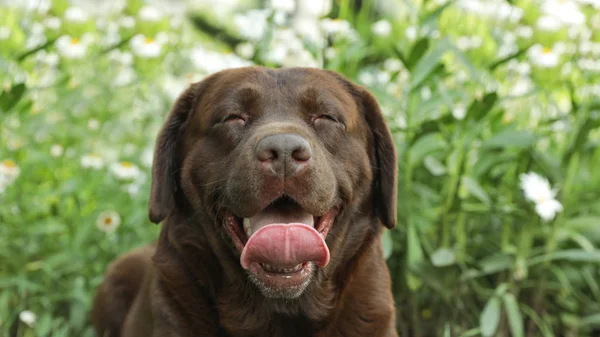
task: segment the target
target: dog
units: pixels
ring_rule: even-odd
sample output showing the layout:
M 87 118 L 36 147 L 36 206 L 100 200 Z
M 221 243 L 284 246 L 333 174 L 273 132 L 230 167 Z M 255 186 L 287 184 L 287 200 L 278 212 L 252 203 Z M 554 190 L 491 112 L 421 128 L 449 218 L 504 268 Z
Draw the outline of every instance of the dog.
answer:
M 332 71 L 309 68 L 280 68 L 247 67 L 224 70 L 191 85 L 176 100 L 158 136 L 155 147 L 149 207 L 150 221 L 163 224 L 160 236 L 154 244 L 137 249 L 119 258 L 109 266 L 95 297 L 91 318 L 98 336 L 157 337 L 220 336 L 225 337 L 272 336 L 361 336 L 386 337 L 397 336 L 395 312 L 390 276 L 383 254 L 380 236 L 385 227 L 392 229 L 396 224 L 397 182 L 397 155 L 393 141 L 377 102 L 370 92 Z

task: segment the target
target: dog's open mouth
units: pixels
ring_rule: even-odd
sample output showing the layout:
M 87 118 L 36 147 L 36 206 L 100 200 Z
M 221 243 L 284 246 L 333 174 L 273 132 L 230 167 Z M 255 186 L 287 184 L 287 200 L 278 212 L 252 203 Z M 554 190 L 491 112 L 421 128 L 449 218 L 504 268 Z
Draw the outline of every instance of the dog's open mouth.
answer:
M 254 277 L 267 286 L 284 287 L 291 287 L 300 285 L 309 279 L 314 264 L 320 267 L 326 266 L 329 262 L 330 254 L 325 239 L 334 221 L 339 208 L 335 207 L 322 215 L 316 217 L 305 210 L 291 199 L 283 197 L 276 200 L 263 210 L 249 218 L 241 218 L 228 211 L 225 216 L 225 226 L 234 244 L 241 254 L 240 262 L 242 267 L 250 272 Z

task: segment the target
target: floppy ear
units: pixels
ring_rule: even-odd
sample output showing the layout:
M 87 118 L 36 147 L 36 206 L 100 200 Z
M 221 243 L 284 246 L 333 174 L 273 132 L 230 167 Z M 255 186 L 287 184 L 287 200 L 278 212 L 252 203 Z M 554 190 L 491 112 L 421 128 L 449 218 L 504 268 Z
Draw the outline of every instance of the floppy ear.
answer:
M 374 169 L 375 177 L 373 187 L 375 211 L 380 220 L 387 228 L 391 229 L 395 227 L 397 220 L 397 177 L 398 173 L 397 160 L 397 154 L 391 134 L 387 126 L 378 104 L 373 95 L 364 89 L 359 87 L 358 91 L 361 97 L 363 114 L 369 126 L 373 141 L 374 149 L 374 163 L 371 164 Z
M 155 145 L 152 172 L 151 191 L 149 203 L 149 217 L 152 223 L 159 223 L 167 217 L 171 213 L 175 206 L 175 202 L 179 187 L 177 175 L 181 164 L 180 142 L 184 128 L 184 124 L 196 103 L 197 98 L 202 90 L 200 87 L 202 82 L 191 84 L 178 98 L 171 109 L 163 126 L 159 134 Z
M 328 72 L 335 76 L 346 88 L 353 96 L 361 111 L 369 127 L 374 149 L 371 165 L 374 171 L 373 192 L 373 205 L 375 214 L 380 220 L 383 225 L 390 229 L 395 227 L 397 220 L 397 177 L 398 173 L 397 160 L 397 154 L 393 140 L 375 97 L 364 88 L 353 83 L 336 72 L 330 71 Z

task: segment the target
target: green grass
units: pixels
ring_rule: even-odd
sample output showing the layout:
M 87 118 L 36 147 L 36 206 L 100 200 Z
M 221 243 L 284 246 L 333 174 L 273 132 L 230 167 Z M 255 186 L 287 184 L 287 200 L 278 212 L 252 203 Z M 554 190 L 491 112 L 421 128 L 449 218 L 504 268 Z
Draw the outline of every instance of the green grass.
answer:
M 290 37 L 276 42 L 282 28 L 269 17 L 264 38 L 249 42 L 255 52 L 244 56 L 253 63 L 271 66 L 311 64 L 336 70 L 369 87 L 378 97 L 395 137 L 399 156 L 398 227 L 384 234 L 384 247 L 394 282 L 399 332 L 404 336 L 590 336 L 600 329 L 600 146 L 600 33 L 598 9 L 577 3 L 586 23 L 559 25 L 557 31 L 544 31 L 535 24 L 540 16 L 549 15 L 568 21 L 577 15 L 544 6 L 569 2 L 520 0 L 508 2 L 489 1 L 489 16 L 451 3 L 443 5 L 430 1 L 389 1 L 384 9 L 367 0 L 359 11 L 347 0 L 336 1 L 328 17 L 347 20 L 351 27 L 329 37 L 327 47 L 301 37 L 299 45 L 284 56 L 270 54 L 277 47 L 294 45 Z M 129 0 L 127 7 L 98 20 L 99 13 L 74 23 L 64 19 L 67 2 L 56 0 L 47 14 L 0 6 L 0 39 L 5 26 L 11 34 L 0 42 L 0 160 L 0 266 L 0 336 L 92 336 L 87 317 L 93 293 L 109 260 L 156 237 L 161 227 L 150 224 L 147 215 L 150 170 L 148 156 L 161 123 L 175 96 L 191 81 L 198 80 L 215 69 L 247 63 L 232 52 L 248 39 L 237 31 L 233 14 L 217 15 L 202 8 L 183 18 L 180 26 L 170 13 L 153 22 L 136 19 L 134 26 L 118 25 L 127 16 L 137 17 L 142 2 Z M 525 197 L 519 177 L 532 171 L 548 179 L 563 210 L 547 221 L 536 212 L 536 204 Z M 144 33 L 146 44 L 163 43 L 157 58 L 144 58 L 130 39 Z M 105 211 L 115 211 L 121 220 L 114 233 L 100 230 L 97 225 Z M 373 34 L 372 25 L 383 17 L 391 23 L 390 35 Z M 103 164 L 99 169 L 88 167 L 81 158 L 95 153 Z M 38 317 L 31 327 L 18 318 L 27 309 Z M 132 165 L 139 169 L 132 178 L 122 179 L 116 174 Z M 88 45 L 83 58 L 67 58 L 75 52 L 72 45 Z M 117 60 L 115 50 L 134 54 L 131 64 Z M 49 28 L 48 17 L 61 17 L 60 28 Z M 234 7 L 242 14 L 253 4 L 249 0 Z M 191 52 L 199 46 L 216 53 Z M 33 35 L 42 38 L 38 44 L 29 41 Z M 117 33 L 121 41 L 106 38 Z M 581 32 L 569 36 L 569 29 Z

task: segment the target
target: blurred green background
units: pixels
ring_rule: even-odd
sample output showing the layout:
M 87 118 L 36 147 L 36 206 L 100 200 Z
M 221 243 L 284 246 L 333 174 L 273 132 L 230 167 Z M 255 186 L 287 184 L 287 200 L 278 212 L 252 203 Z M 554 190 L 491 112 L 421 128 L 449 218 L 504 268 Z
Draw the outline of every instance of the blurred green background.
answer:
M 123 252 L 153 240 L 161 228 L 148 222 L 147 205 L 153 142 L 164 117 L 177 95 L 190 83 L 220 69 L 255 64 L 271 66 L 311 66 L 337 70 L 376 93 L 394 135 L 399 155 L 398 228 L 384 233 L 383 242 L 393 280 L 401 336 L 600 336 L 600 0 L 369 0 L 177 1 L 101 0 L 0 0 L 0 336 L 93 336 L 87 318 L 93 293 L 108 262 Z

